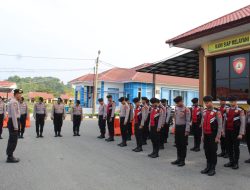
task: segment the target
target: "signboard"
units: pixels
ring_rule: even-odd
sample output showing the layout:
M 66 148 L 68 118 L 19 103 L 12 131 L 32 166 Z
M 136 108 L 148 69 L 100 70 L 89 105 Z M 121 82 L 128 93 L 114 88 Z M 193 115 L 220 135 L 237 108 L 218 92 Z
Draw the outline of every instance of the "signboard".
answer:
M 243 46 L 250 45 L 250 34 L 244 34 L 246 35 L 241 35 L 234 37 L 222 40 L 217 41 L 212 43 L 208 45 L 208 52 L 211 53 L 220 51 L 234 48 Z
M 244 57 L 239 57 L 241 58 L 237 58 L 233 60 L 233 67 L 235 72 L 240 75 L 242 74 L 246 66 L 246 58 Z

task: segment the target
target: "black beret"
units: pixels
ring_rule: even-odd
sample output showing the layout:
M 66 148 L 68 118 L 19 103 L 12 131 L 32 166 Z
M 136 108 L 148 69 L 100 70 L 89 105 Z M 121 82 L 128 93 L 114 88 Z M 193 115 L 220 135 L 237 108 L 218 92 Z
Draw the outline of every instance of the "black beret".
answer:
M 108 95 L 105 97 L 109 98 L 112 98 L 112 95 Z
M 80 104 L 80 100 L 76 100 L 76 103 L 79 104 Z
M 43 97 L 39 97 L 39 100 L 43 102 Z
M 204 96 L 203 99 L 204 102 L 208 102 L 213 101 L 213 97 L 209 95 L 208 96 Z
M 237 97 L 235 96 L 229 96 L 228 99 L 228 101 L 237 101 Z
M 168 100 L 164 99 L 159 100 L 162 102 L 160 103 L 167 103 L 167 101 Z
M 98 101 L 99 102 L 103 102 L 103 98 L 99 98 Z
M 15 89 L 14 92 L 14 94 L 18 94 L 16 93 L 22 94 L 23 92 L 23 90 L 21 89 Z
M 151 104 L 158 103 L 160 102 L 159 99 L 155 98 L 151 98 L 150 100 Z
M 147 101 L 149 99 L 147 97 L 143 97 L 140 99 Z
M 190 101 L 193 103 L 198 103 L 198 98 L 194 98 Z
M 133 102 L 136 103 L 140 101 L 141 100 L 137 97 L 133 99 Z
M 182 96 L 178 96 L 174 98 L 174 102 L 177 103 L 181 102 L 183 100 Z
M 129 101 L 129 98 L 125 98 L 125 101 Z
M 119 102 L 125 101 L 125 97 L 120 97 L 119 100 Z
M 63 99 L 59 97 L 58 100 L 59 101 L 61 102 L 62 100 Z
M 219 100 L 222 101 L 226 101 L 227 100 L 226 97 L 219 97 Z
M 250 99 L 247 99 L 247 104 L 250 105 Z

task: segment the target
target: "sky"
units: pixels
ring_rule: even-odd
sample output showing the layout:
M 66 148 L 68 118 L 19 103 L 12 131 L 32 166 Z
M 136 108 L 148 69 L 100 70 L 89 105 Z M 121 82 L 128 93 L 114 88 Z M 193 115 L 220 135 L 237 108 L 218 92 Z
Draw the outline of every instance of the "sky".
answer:
M 84 74 L 93 73 L 93 69 L 98 50 L 101 50 L 99 73 L 114 66 L 128 68 L 136 66 L 145 63 L 152 63 L 166 58 L 180 51 L 178 48 L 169 48 L 165 41 L 180 34 L 226 14 L 250 4 L 248 0 L 169 0 L 58 0 L 0 0 L 0 80 L 6 79 L 10 76 L 17 75 L 24 77 L 45 76 L 51 76 L 60 78 L 65 83 Z

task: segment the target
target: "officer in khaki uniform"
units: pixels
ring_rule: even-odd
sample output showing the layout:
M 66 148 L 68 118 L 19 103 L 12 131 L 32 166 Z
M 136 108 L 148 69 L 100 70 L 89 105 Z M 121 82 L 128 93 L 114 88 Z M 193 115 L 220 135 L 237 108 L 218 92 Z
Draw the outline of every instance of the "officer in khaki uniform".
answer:
M 63 124 L 63 120 L 65 119 L 65 108 L 61 98 L 58 98 L 58 99 L 57 103 L 53 105 L 51 113 L 51 118 L 53 121 L 54 125 L 55 137 L 62 137 L 61 133 L 61 129 Z
M 20 119 L 20 123 L 18 132 L 19 138 L 24 138 L 23 135 L 25 131 L 26 124 L 26 120 L 28 116 L 28 106 L 26 102 L 24 102 L 24 98 L 22 96 L 21 99 L 19 103 L 20 109 L 20 115 L 21 113 Z
M 121 101 L 120 112 L 120 131 L 121 129 L 122 142 L 117 146 L 123 147 L 127 146 L 127 131 L 129 130 L 127 130 L 129 115 L 129 110 L 130 110 L 129 106 L 125 100 L 124 96 L 123 98 L 122 96 L 119 100 L 120 103 Z
M 149 129 L 150 113 L 151 107 L 150 107 L 148 98 L 146 97 L 142 97 L 142 122 L 143 126 L 142 137 L 143 140 L 142 145 L 147 145 L 147 140 L 149 137 Z
M 3 122 L 6 116 L 6 106 L 4 102 L 3 103 L 3 99 L 0 95 L 0 139 L 2 139 L 2 132 L 3 126 Z
M 125 98 L 126 103 L 129 105 L 129 115 L 127 127 L 127 141 L 131 141 L 132 131 L 132 129 L 133 115 L 134 117 L 133 113 L 134 114 L 133 110 L 134 108 L 132 103 L 130 103 L 129 98 Z
M 114 126 L 115 112 L 116 104 L 113 100 L 112 95 L 107 95 L 108 102 L 107 107 L 107 122 L 109 134 L 109 138 L 105 139 L 108 142 L 110 142 L 114 141 Z
M 19 102 L 21 98 L 21 94 L 24 92 L 20 89 L 15 89 L 14 92 L 14 96 L 10 101 L 8 105 L 8 124 L 7 124 L 9 132 L 9 138 L 6 153 L 8 157 L 7 158 L 7 162 L 10 163 L 16 163 L 20 161 L 19 159 L 14 157 L 13 154 L 16 148 L 18 140 L 18 129 L 20 122 L 20 111 Z
M 83 119 L 83 111 L 79 100 L 77 100 L 76 103 L 77 104 L 73 106 L 71 110 L 71 121 L 73 121 L 73 136 L 80 136 L 79 132 L 82 119 Z
M 178 97 L 174 98 L 174 101 L 176 104 L 174 116 L 175 126 L 175 140 L 177 151 L 177 160 L 171 163 L 174 165 L 179 165 L 177 166 L 181 167 L 185 165 L 186 152 L 187 153 L 188 136 L 190 132 L 190 120 L 191 116 L 190 109 L 189 109 L 184 105 L 183 98 L 180 96 L 176 96 Z
M 104 103 L 103 98 L 99 98 L 98 100 L 99 104 L 98 115 L 98 124 L 100 131 L 100 136 L 99 136 L 96 138 L 103 139 L 105 138 L 106 131 L 106 127 L 107 111 L 107 105 Z
M 47 111 L 46 106 L 43 102 L 43 97 L 39 97 L 39 102 L 34 105 L 33 114 L 34 120 L 35 118 L 36 130 L 37 138 L 43 138 L 43 132 L 45 120 L 47 119 Z
M 213 97 L 209 96 L 204 96 L 203 100 L 207 108 L 203 111 L 201 123 L 202 131 L 202 139 L 204 143 L 204 149 L 207 162 L 207 165 L 205 169 L 200 172 L 203 174 L 207 174 L 208 176 L 212 176 L 216 174 L 215 169 L 217 162 L 217 155 L 218 143 L 220 142 L 222 127 L 222 115 L 220 111 L 214 108 L 212 101 L 213 101 Z

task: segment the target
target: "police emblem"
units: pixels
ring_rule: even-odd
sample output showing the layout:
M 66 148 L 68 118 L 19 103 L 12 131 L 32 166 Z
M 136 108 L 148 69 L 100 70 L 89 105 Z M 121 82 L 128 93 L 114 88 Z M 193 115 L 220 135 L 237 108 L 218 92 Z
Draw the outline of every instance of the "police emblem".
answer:
M 242 57 L 238 58 L 237 58 L 233 60 L 233 67 L 235 72 L 240 75 L 241 74 L 242 74 L 246 66 L 246 58 Z

